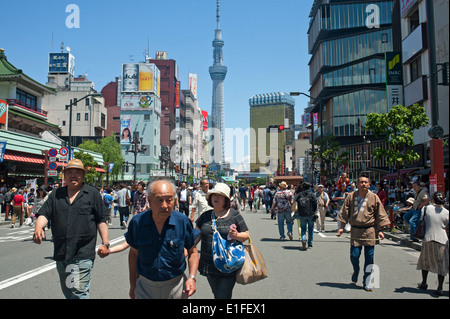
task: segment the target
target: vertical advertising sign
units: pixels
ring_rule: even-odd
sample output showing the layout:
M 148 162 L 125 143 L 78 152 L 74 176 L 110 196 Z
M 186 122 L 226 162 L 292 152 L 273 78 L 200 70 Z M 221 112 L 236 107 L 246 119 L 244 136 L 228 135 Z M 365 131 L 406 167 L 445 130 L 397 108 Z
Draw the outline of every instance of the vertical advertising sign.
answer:
M 429 193 L 431 197 L 435 191 L 436 193 L 437 189 L 437 175 L 435 174 L 431 174 L 433 175 L 429 175 Z
M 197 98 L 197 74 L 189 73 L 189 88 L 190 90 L 193 94 L 196 100 Z
M 178 108 L 180 108 L 181 102 L 181 86 L 180 81 L 177 81 L 176 84 L 176 103 L 175 107 Z
M 143 64 L 139 64 L 138 66 L 139 70 L 139 79 L 138 83 L 139 91 L 142 92 L 149 92 L 154 91 L 154 74 L 152 65 Z
M 7 102 L 3 100 L 0 100 L 0 124 L 2 124 L 6 125 L 7 123 Z
M 403 68 L 401 54 L 400 52 L 385 52 L 386 78 L 386 90 L 388 107 L 388 111 L 394 106 L 404 104 L 403 97 Z
M 131 116 L 121 116 L 121 133 L 120 144 L 125 145 L 130 144 L 131 142 L 132 137 L 131 130 L 132 132 L 131 125 L 132 125 L 131 120 Z
M 202 115 L 203 121 L 202 119 L 203 125 L 203 131 L 207 131 L 208 129 L 208 112 L 203 110 L 202 111 Z
M 5 141 L 1 141 L 0 144 L 0 162 L 1 164 L 4 160 L 4 156 L 6 151 L 6 146 L 7 142 Z

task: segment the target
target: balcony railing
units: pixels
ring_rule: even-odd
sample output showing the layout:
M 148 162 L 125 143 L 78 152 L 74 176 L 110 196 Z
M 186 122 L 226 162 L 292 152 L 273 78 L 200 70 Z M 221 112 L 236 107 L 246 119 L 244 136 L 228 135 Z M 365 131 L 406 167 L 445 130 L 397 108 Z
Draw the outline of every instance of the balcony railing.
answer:
M 8 105 L 9 105 L 20 108 L 27 111 L 34 113 L 41 116 L 47 117 L 48 112 L 34 106 L 24 103 L 21 101 L 17 99 L 6 99 Z

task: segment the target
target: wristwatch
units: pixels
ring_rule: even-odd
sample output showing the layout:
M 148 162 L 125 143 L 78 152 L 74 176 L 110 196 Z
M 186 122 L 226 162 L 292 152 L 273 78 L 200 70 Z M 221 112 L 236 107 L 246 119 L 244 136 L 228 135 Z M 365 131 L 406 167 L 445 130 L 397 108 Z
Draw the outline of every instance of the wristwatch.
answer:
M 102 243 L 102 245 L 106 246 L 109 250 L 110 244 L 110 243 Z
M 196 279 L 194 275 L 189 275 L 188 278 L 192 278 L 196 283 Z

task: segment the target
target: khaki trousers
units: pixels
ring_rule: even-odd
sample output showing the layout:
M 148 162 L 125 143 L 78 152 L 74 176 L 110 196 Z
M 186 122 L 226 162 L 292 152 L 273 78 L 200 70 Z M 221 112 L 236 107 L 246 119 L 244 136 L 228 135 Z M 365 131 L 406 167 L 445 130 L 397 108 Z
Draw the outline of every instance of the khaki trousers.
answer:
M 135 298 L 138 299 L 187 299 L 187 296 L 183 293 L 184 285 L 186 280 L 186 276 L 184 274 L 169 280 L 160 282 L 150 280 L 141 275 L 137 279 L 135 291 Z
M 13 208 L 13 215 L 11 219 L 11 224 L 15 225 L 16 219 L 19 215 L 20 217 L 20 224 L 21 226 L 24 222 L 24 213 L 22 209 L 22 205 L 14 205 Z

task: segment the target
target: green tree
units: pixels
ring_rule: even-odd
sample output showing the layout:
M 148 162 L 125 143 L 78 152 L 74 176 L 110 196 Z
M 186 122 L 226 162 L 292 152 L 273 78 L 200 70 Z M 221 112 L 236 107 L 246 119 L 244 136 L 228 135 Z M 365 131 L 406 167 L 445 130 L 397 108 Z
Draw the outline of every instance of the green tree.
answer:
M 409 108 L 401 105 L 394 106 L 388 113 L 379 114 L 373 113 L 367 115 L 366 129 L 372 130 L 376 136 L 383 136 L 388 145 L 388 149 L 383 149 L 379 147 L 373 150 L 373 155 L 379 160 L 385 158 L 387 163 L 392 165 L 396 168 L 398 176 L 397 180 L 400 184 L 400 171 L 403 167 L 420 159 L 420 155 L 408 148 L 414 146 L 414 131 L 422 127 L 426 127 L 429 123 L 429 119 L 426 114 L 425 109 L 418 104 L 415 104 Z
M 334 134 L 329 136 L 325 136 L 320 139 L 320 141 L 313 143 L 316 147 L 313 153 L 311 150 L 310 154 L 314 160 L 319 160 L 321 164 L 321 168 L 320 175 L 329 177 L 336 176 L 338 171 L 338 167 L 342 164 L 348 164 L 349 152 L 341 152 L 341 144 L 336 140 Z
M 99 144 L 91 140 L 84 140 L 83 143 L 78 146 L 80 148 L 91 151 L 101 153 L 103 157 L 103 161 L 109 163 L 115 163 L 115 164 L 110 174 L 111 180 L 117 180 L 118 176 L 122 174 L 122 168 L 124 161 L 121 150 L 121 146 L 117 141 L 114 135 L 112 135 L 101 139 Z M 105 164 L 103 169 L 107 170 L 108 169 Z

